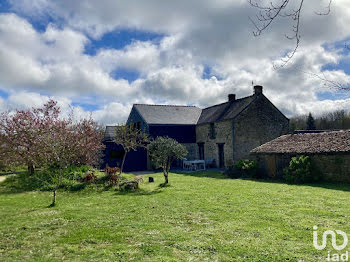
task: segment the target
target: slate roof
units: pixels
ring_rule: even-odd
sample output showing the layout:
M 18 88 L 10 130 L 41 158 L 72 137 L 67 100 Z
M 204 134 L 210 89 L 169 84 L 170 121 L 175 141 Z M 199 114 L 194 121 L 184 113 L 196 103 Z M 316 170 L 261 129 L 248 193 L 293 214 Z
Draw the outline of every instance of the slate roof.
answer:
M 114 139 L 117 128 L 117 126 L 106 126 L 104 137 L 104 141 L 112 141 Z
M 326 131 L 304 132 L 288 135 L 282 136 L 260 146 L 252 150 L 251 153 L 256 154 L 311 154 L 334 153 L 341 153 L 350 152 L 350 130 L 343 130 L 339 131 Z
M 186 106 L 164 105 L 156 105 L 138 104 L 133 105 L 138 111 L 146 122 L 149 124 L 166 124 L 189 125 L 193 125 L 197 124 L 199 118 L 202 110 L 200 108 L 193 106 Z
M 256 96 L 252 95 L 254 96 L 250 96 L 232 101 L 233 102 L 228 102 L 209 107 L 202 110 L 202 113 L 199 119 L 198 124 L 201 124 L 213 122 L 227 120 L 232 119 L 235 117 L 244 109 L 254 100 Z

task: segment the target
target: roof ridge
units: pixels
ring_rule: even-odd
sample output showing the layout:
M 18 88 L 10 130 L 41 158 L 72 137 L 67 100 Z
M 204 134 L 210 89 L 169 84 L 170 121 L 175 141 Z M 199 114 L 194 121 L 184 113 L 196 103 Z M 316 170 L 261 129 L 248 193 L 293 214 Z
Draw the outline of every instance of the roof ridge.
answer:
M 250 95 L 252 96 L 248 96 L 237 99 L 233 101 L 228 101 L 218 104 L 207 107 L 202 109 L 202 110 L 207 109 L 214 107 L 223 105 L 229 103 L 231 103 L 241 100 L 253 97 L 255 95 Z
M 156 104 L 132 104 L 135 105 L 152 106 L 157 106 L 172 107 L 191 107 L 200 109 L 200 108 L 196 106 L 180 105 L 172 105 Z

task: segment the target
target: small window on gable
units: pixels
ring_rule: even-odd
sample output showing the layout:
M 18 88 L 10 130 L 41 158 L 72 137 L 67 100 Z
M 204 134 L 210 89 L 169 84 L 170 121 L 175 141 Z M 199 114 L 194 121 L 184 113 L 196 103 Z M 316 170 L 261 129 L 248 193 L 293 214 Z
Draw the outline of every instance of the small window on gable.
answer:
M 136 125 L 136 127 L 139 131 L 141 128 L 141 122 L 137 122 Z
M 134 129 L 140 130 L 141 128 L 141 122 L 136 122 L 132 124 Z
M 216 137 L 215 127 L 215 123 L 211 123 L 210 126 L 210 137 L 211 139 L 215 139 Z

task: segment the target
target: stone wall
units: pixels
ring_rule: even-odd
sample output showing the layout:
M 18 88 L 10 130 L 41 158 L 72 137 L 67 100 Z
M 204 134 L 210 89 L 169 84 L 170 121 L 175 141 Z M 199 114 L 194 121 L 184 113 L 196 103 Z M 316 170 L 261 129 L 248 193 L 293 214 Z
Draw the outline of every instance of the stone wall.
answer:
M 318 171 L 322 174 L 325 181 L 334 182 L 343 182 L 350 183 L 350 154 L 323 154 L 321 155 L 309 155 L 313 164 L 314 164 Z M 283 170 L 290 165 L 289 164 L 291 158 L 299 155 L 279 154 L 271 154 L 265 155 L 263 154 L 259 154 L 254 156 L 259 163 L 259 167 L 270 177 L 275 178 L 282 178 L 284 174 Z
M 182 143 L 183 146 L 187 149 L 188 153 L 186 157 L 186 159 L 191 160 L 199 159 L 198 156 L 198 145 L 195 143 Z
M 234 160 L 238 160 L 242 159 L 251 158 L 249 154 L 251 150 L 263 144 L 289 132 L 289 121 L 264 95 L 260 95 L 255 102 L 239 115 L 234 121 L 234 150 L 233 154 Z
M 326 181 L 340 182 L 344 182 L 349 183 L 350 181 L 350 154 L 339 154 L 334 155 L 315 155 L 311 156 L 312 161 L 316 166 L 322 173 Z
M 211 158 L 215 159 L 217 166 L 219 159 L 218 144 L 224 144 L 224 154 L 225 166 L 229 166 L 233 164 L 233 149 L 232 151 L 233 146 L 232 135 L 233 135 L 232 130 L 232 120 L 223 121 L 214 123 L 216 136 L 215 138 L 211 138 L 211 128 L 209 122 L 208 124 L 198 125 L 196 128 L 196 133 L 197 143 L 204 143 L 204 158 L 206 159 Z M 197 151 L 197 160 L 199 157 Z

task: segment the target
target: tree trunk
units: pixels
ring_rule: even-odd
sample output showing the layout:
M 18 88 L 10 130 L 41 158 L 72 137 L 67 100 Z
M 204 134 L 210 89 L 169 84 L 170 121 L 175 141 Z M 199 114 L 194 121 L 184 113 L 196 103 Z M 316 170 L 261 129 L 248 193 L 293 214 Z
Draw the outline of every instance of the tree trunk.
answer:
M 122 163 L 120 170 L 120 176 L 122 174 L 125 160 L 127 152 L 125 151 L 123 158 Z
M 164 172 L 165 182 L 165 184 L 168 184 L 168 173 Z
M 51 205 L 50 204 L 51 207 L 55 206 L 56 202 L 56 187 L 53 191 L 53 201 Z
M 166 170 L 163 170 L 164 175 L 165 179 L 165 184 L 168 184 L 168 175 L 170 167 L 170 159 L 168 158 L 166 162 L 165 169 Z
M 34 174 L 34 165 L 31 163 L 29 163 L 28 166 L 28 175 L 31 176 Z

